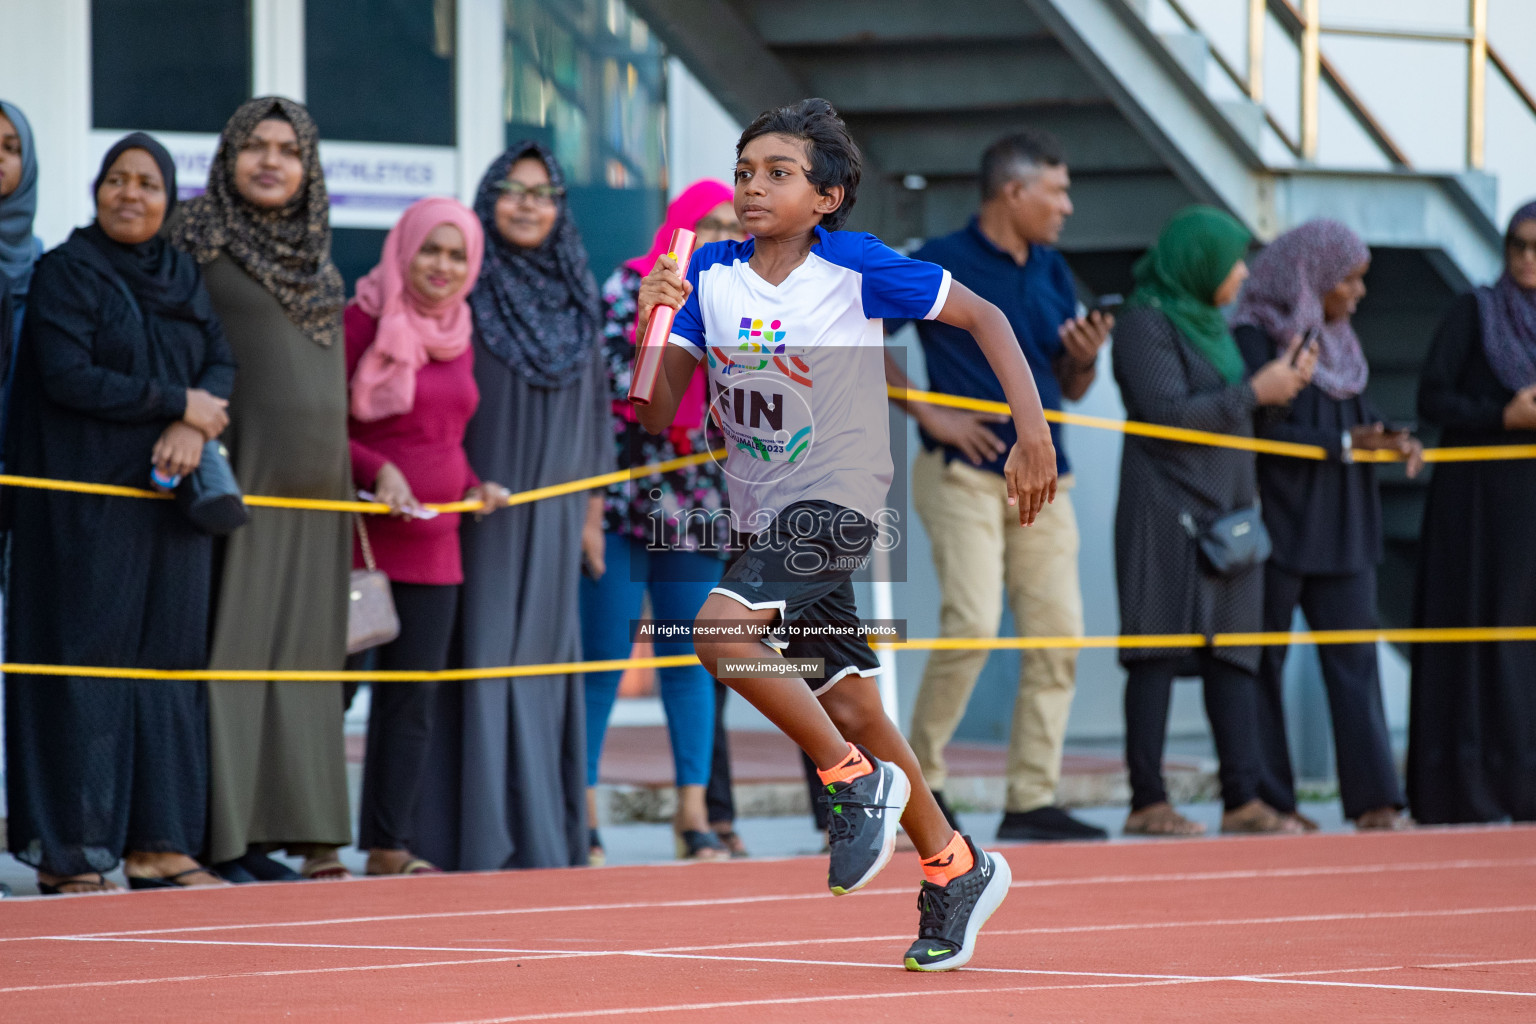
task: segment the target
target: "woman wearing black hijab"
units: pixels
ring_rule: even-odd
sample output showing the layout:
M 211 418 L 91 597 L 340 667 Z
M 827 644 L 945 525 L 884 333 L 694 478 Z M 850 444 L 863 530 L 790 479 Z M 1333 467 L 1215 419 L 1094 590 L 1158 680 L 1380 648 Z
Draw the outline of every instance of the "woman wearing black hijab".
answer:
M 1419 644 L 1413 649 L 1406 793 L 1413 817 L 1425 825 L 1536 819 L 1536 643 L 1507 642 L 1475 644 Z M 1536 621 L 1536 541 L 1529 518 L 1536 501 L 1536 460 L 1445 462 L 1434 467 L 1424 516 L 1414 626 L 1427 627 L 1529 626 Z M 1505 235 L 1505 271 L 1496 283 L 1459 298 L 1441 322 L 1422 370 L 1418 401 L 1421 418 L 1442 428 L 1443 447 L 1536 444 L 1536 201 L 1515 211 Z
M 499 480 L 514 492 L 609 471 L 613 466 L 599 294 L 564 196 L 564 181 L 550 151 L 530 141 L 513 145 L 490 166 L 480 184 L 473 208 L 485 228 L 486 245 L 482 271 L 470 298 L 475 327 L 475 376 L 482 399 L 463 442 L 471 463 L 482 477 Z M 584 696 L 581 675 L 561 675 L 468 682 L 440 688 L 420 804 L 416 853 L 447 869 L 472 870 L 573 865 L 586 863 Z M 464 575 L 460 624 L 463 666 L 472 668 L 574 661 L 581 655 L 578 589 L 588 494 L 578 493 L 522 505 L 461 527 Z
M 156 236 L 176 198 L 175 163 L 155 139 L 137 132 L 118 142 L 105 156 L 95 184 L 97 219 L 40 260 L 33 276 L 7 431 L 7 465 L 24 475 L 137 487 L 149 487 L 152 468 L 164 479 L 193 472 L 206 442 L 224 431 L 235 366 L 195 262 Z M 222 884 L 191 858 L 203 846 L 207 796 L 206 690 L 200 683 L 11 675 L 6 680 L 8 837 L 11 853 L 36 869 L 44 893 L 115 889 L 103 875 L 123 860 L 132 888 Z M 4 505 L 12 535 L 6 650 L 17 662 L 191 670 L 205 666 L 212 544 L 172 502 L 7 488 Z

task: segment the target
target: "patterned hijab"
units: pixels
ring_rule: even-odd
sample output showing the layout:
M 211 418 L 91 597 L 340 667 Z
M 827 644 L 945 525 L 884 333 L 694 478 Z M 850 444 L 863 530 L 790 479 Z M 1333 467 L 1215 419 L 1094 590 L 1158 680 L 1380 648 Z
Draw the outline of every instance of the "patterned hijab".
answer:
M 1513 392 L 1536 383 L 1536 292 L 1520 288 L 1506 266 L 1505 271 L 1494 285 L 1478 288 L 1476 293 L 1485 352 L 1490 365 L 1499 381 Z M 1519 225 L 1536 219 L 1536 200 L 1518 209 L 1512 217 L 1505 235 L 1507 260 L 1507 245 Z
M 550 389 L 566 388 L 580 376 L 598 347 L 602 321 L 599 291 L 588 264 L 588 257 L 564 198 L 557 199 L 558 211 L 552 231 L 538 247 L 524 249 L 503 238 L 495 223 L 495 204 L 501 193 L 497 187 L 520 158 L 531 156 L 543 161 L 553 185 L 564 186 L 564 178 L 551 152 L 539 143 L 527 140 L 514 144 L 490 165 L 479 185 L 472 209 L 483 225 L 486 242 L 482 273 L 469 298 L 477 334 L 487 351 L 532 385 Z
M 329 202 L 318 153 L 319 131 L 305 107 L 291 100 L 271 96 L 252 99 L 237 109 L 224 128 L 203 195 L 187 201 L 171 229 L 172 241 L 206 266 L 223 252 L 276 298 L 291 321 L 317 343 L 328 347 L 342 337 L 341 313 L 344 305 L 343 279 L 330 257 Z M 234 168 L 240 150 L 261 121 L 271 118 L 287 120 L 295 129 L 304 170 L 304 181 L 290 201 L 281 209 L 261 209 L 249 203 L 237 191 Z
M 1319 355 L 1312 383 L 1336 400 L 1349 399 L 1363 392 L 1369 377 L 1368 363 L 1349 319 L 1327 322 L 1324 312 L 1324 296 L 1346 278 L 1354 268 L 1370 259 L 1370 250 L 1352 230 L 1335 220 L 1311 220 L 1279 236 L 1255 258 L 1232 323 L 1254 325 L 1265 331 L 1279 352 L 1284 350 L 1294 337 L 1318 329 Z
M 33 134 L 28 120 L 17 107 L 8 102 L 0 101 L 0 111 L 13 123 L 20 141 L 22 166 L 19 183 L 16 189 L 0 200 L 0 276 L 9 279 L 13 294 L 22 295 L 27 293 L 33 269 L 39 254 L 39 249 L 33 237 L 33 227 L 37 206 L 38 167 Z
M 1187 342 L 1231 384 L 1244 379 L 1245 363 L 1220 310 L 1211 303 L 1218 288 L 1245 254 L 1252 237 L 1246 228 L 1230 215 L 1211 206 L 1195 205 L 1178 212 L 1162 229 L 1154 246 L 1138 261 L 1133 270 L 1136 285 L 1128 304 L 1153 307 L 1163 313 Z

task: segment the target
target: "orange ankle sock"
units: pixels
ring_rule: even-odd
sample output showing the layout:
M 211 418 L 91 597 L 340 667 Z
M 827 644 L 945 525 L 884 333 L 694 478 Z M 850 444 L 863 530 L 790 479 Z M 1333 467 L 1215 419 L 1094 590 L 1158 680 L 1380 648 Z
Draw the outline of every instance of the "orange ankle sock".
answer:
M 865 775 L 873 771 L 873 767 L 858 748 L 849 742 L 849 755 L 833 768 L 824 771 L 818 769 L 818 776 L 824 785 L 848 781 Z
M 942 886 L 973 869 L 975 863 L 974 858 L 967 841 L 956 831 L 947 845 L 934 857 L 920 862 L 927 881 L 935 885 Z

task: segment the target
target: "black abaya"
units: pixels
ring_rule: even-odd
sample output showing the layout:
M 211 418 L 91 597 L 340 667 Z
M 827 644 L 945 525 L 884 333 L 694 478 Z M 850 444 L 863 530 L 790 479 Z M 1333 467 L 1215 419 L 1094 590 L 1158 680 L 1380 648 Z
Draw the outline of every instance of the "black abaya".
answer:
M 1413 817 L 1424 824 L 1536 819 L 1536 643 L 1420 644 L 1413 650 L 1407 797 Z M 1414 625 L 1419 627 L 1528 626 L 1536 623 L 1536 536 L 1530 529 L 1530 510 L 1536 506 L 1536 460 L 1442 463 L 1435 467 L 1424 518 Z M 1503 430 L 1503 409 L 1514 394 L 1497 380 L 1485 355 L 1475 297 L 1463 296 L 1442 321 L 1425 364 L 1419 392 L 1419 416 L 1443 428 L 1442 445 L 1536 444 L 1536 433 Z
M 200 283 L 189 306 L 173 312 L 154 299 L 133 301 L 85 232 L 77 232 L 36 266 L 17 364 L 6 442 L 8 466 L 20 475 L 147 487 L 152 448 L 164 429 L 184 414 L 187 388 L 198 387 L 227 398 L 235 381 L 233 361 Z M 206 816 L 207 746 L 205 690 L 202 683 L 11 675 L 5 680 L 9 847 L 19 860 L 55 875 L 111 870 L 126 851 L 196 853 L 201 847 Z M 8 488 L 4 493 L 12 553 L 7 599 L 6 652 L 16 662 L 179 669 L 206 666 L 211 538 L 195 530 L 173 502 Z
M 1377 628 L 1375 568 L 1382 554 L 1382 512 L 1374 466 L 1344 462 L 1342 439 L 1347 430 L 1385 420 L 1362 394 L 1336 399 L 1314 384 L 1303 389 L 1287 406 L 1263 408 L 1256 414 L 1255 433 L 1264 439 L 1323 446 L 1330 458 L 1322 462 L 1274 455 L 1258 455 L 1258 477 L 1264 520 L 1273 542 L 1273 552 L 1265 568 L 1264 631 L 1287 632 L 1299 603 L 1312 630 Z M 1321 646 L 1318 651 L 1330 707 L 1340 790 L 1346 816 L 1352 820 L 1373 809 L 1403 806 L 1383 703 L 1375 644 Z M 1257 712 L 1261 800 L 1283 813 L 1295 813 L 1297 802 L 1284 716 L 1284 667 L 1289 647 L 1275 644 L 1261 651 Z M 1233 331 L 1251 373 L 1274 357 L 1275 343 L 1261 327 L 1243 324 Z

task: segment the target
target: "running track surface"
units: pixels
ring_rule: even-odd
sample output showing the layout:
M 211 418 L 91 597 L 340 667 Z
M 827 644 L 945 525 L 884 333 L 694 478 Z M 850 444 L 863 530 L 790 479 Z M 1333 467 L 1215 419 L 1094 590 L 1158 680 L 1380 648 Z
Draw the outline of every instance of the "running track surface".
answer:
M 942 976 L 907 973 L 898 964 L 915 931 L 916 858 L 901 854 L 869 890 L 837 899 L 824 890 L 825 864 L 820 858 L 696 865 L 458 875 L 6 901 L 0 905 L 0 1021 L 291 1021 L 407 1022 L 622 1021 L 835 1022 L 964 1020 L 1245 1022 L 1536 1021 L 1536 828 L 1493 828 L 1367 836 L 1347 835 L 1158 843 L 1003 847 L 1014 869 L 1014 890 L 984 932 L 971 967 Z

